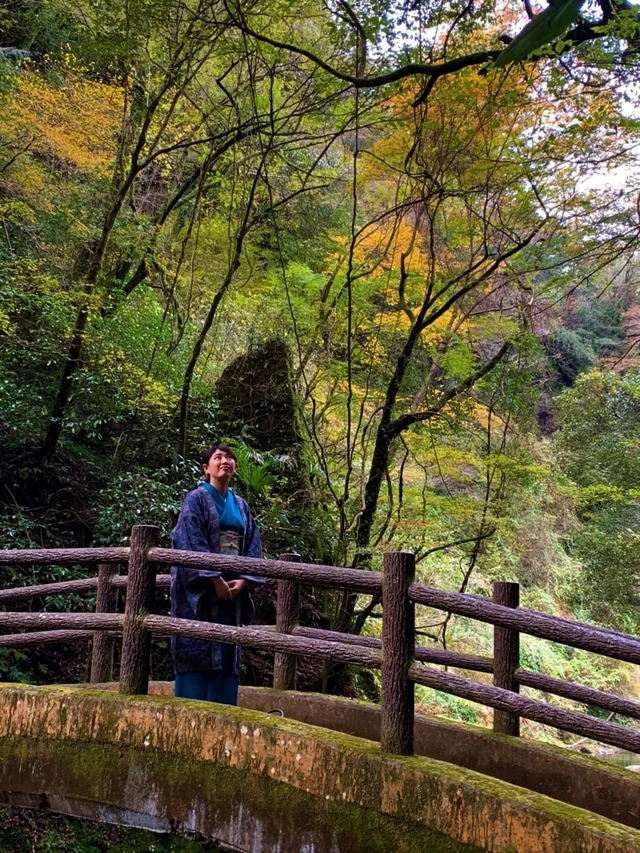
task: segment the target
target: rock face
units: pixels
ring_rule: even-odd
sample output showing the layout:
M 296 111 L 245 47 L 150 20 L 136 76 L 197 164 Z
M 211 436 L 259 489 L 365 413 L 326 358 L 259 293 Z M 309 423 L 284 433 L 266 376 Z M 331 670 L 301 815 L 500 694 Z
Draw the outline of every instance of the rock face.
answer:
M 259 450 L 281 453 L 291 453 L 299 446 L 300 438 L 297 428 L 298 417 L 296 399 L 291 380 L 291 365 L 289 352 L 284 340 L 274 338 L 238 357 L 226 368 L 218 381 L 214 394 L 220 405 L 219 423 L 222 431 L 237 437 L 248 436 L 248 443 Z

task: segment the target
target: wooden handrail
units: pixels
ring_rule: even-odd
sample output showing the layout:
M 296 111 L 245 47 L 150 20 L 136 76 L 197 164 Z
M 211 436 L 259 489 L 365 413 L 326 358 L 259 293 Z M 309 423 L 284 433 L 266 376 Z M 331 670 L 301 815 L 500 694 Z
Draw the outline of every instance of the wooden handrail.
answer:
M 122 638 L 122 630 L 105 630 L 101 628 L 100 631 L 71 629 L 32 631 L 20 633 L 0 635 L 0 648 L 14 648 L 36 646 L 52 643 L 70 643 L 93 640 L 97 632 L 113 639 Z M 170 638 L 171 634 L 161 631 L 153 633 L 153 640 L 165 640 Z M 107 681 L 112 681 L 111 677 Z
M 487 622 L 633 663 L 640 663 L 640 639 L 609 629 L 551 616 L 523 608 L 515 610 L 497 605 L 482 596 L 450 592 L 416 583 L 409 589 L 409 598 L 417 603 Z M 381 589 L 381 576 L 377 573 L 304 563 L 291 564 L 283 561 L 242 558 L 153 547 L 148 554 L 149 560 L 159 564 L 173 564 L 201 568 L 222 569 L 236 573 L 253 574 L 315 585 L 347 589 L 364 594 L 379 593 Z M 26 565 L 85 563 L 115 563 L 129 560 L 129 547 L 105 548 L 0 550 L 0 565 Z M 0 602 L 42 596 L 91 591 L 97 587 L 97 577 L 0 590 Z M 167 588 L 170 584 L 170 575 L 161 574 L 156 577 L 156 586 Z M 117 588 L 126 588 L 129 579 L 124 575 L 111 580 Z M 485 661 L 480 671 L 490 671 Z
M 102 596 L 114 600 L 108 590 L 128 589 L 126 616 L 114 613 L 0 613 L 0 630 L 28 632 L 0 636 L 0 647 L 21 647 L 47 642 L 76 642 L 97 636 L 107 649 L 116 637 L 124 635 L 120 690 L 125 693 L 146 691 L 151 637 L 183 636 L 274 651 L 281 662 L 290 664 L 300 655 L 383 669 L 384 741 L 393 752 L 411 752 L 412 683 L 419 683 L 496 709 L 498 718 L 512 721 L 515 734 L 520 716 L 622 748 L 640 751 L 640 732 L 517 694 L 518 684 L 640 720 L 640 704 L 608 693 L 518 668 L 517 634 L 524 633 L 635 664 L 640 664 L 640 638 L 519 607 L 515 598 L 510 607 L 481 596 L 446 591 L 404 580 L 405 592 L 398 595 L 392 569 L 407 568 L 410 555 L 396 553 L 385 558 L 387 608 L 383 606 L 383 640 L 299 626 L 295 595 L 275 628 L 242 628 L 149 614 L 153 588 L 169 588 L 171 575 L 158 573 L 162 566 L 174 565 L 275 578 L 282 582 L 279 588 L 289 590 L 297 583 L 381 597 L 384 576 L 375 572 L 280 560 L 267 560 L 158 548 L 157 528 L 137 527 L 132 533 L 132 547 L 0 551 L 0 565 L 30 566 L 35 565 L 101 564 Z M 423 663 L 494 673 L 493 658 L 413 645 L 410 610 L 416 603 L 491 624 L 515 640 L 508 662 L 502 650 L 503 683 L 493 687 Z M 98 579 L 94 577 L 0 590 L 0 604 L 43 596 L 74 594 L 96 590 Z M 130 562 L 130 574 L 114 575 L 112 565 Z M 402 655 L 393 656 L 396 638 L 402 638 Z M 294 668 L 282 680 L 295 683 Z M 404 600 L 407 619 L 402 618 Z
M 317 657 L 375 668 L 381 668 L 381 652 L 371 649 L 322 640 L 314 640 L 289 634 L 282 634 L 257 628 L 227 626 L 220 624 L 153 615 L 148 615 L 143 618 L 143 625 L 147 630 L 167 633 L 176 636 L 182 636 L 217 642 L 221 642 L 295 655 Z
M 299 583 L 334 589 L 343 589 L 363 594 L 380 594 L 382 588 L 381 575 L 376 572 L 304 563 L 299 563 L 206 553 L 193 552 L 161 548 L 151 548 L 148 553 L 148 559 L 156 563 L 202 569 L 224 570 L 226 572 L 295 581 Z
M 96 631 L 90 630 L 74 630 L 62 629 L 58 630 L 31 632 L 14 634 L 0 635 L 0 648 L 19 648 L 42 645 L 51 643 L 89 641 L 94 637 Z M 114 634 L 116 632 L 104 632 Z
M 571 619 L 565 617 L 555 616 L 554 619 L 558 624 L 570 627 L 578 626 L 592 630 L 595 630 L 603 634 L 608 634 L 616 636 L 622 634 L 618 630 L 588 623 L 581 622 L 577 620 Z M 487 596 L 483 595 L 468 593 L 463 593 L 470 598 L 483 603 L 488 600 Z M 518 606 L 518 612 L 525 615 L 534 615 L 539 614 L 539 612 L 526 607 Z M 625 635 L 633 637 L 635 635 Z
M 601 631 L 596 628 L 577 623 L 573 623 L 533 611 L 522 612 L 518 609 L 513 609 L 495 604 L 489 599 L 481 601 L 478 596 L 467 596 L 463 594 L 443 591 L 433 587 L 415 583 L 409 590 L 409 598 L 416 603 L 464 616 L 488 623 L 514 629 L 521 632 L 624 661 L 640 664 L 640 640 L 625 634 Z
M 62 595 L 70 593 L 78 593 L 96 590 L 98 583 L 97 577 L 94 577 L 29 586 L 12 587 L 0 590 L 0 602 L 28 600 L 34 597 L 43 597 L 53 595 Z M 170 574 L 161 574 L 156 576 L 156 588 L 165 589 L 170 589 L 171 578 Z M 128 575 L 119 575 L 111 578 L 111 585 L 118 589 L 125 589 L 128 585 Z
M 415 646 L 415 657 L 417 661 L 487 673 L 493 673 L 493 662 L 492 658 L 432 648 L 427 646 Z M 351 645 L 359 645 L 374 649 L 382 649 L 382 641 L 378 638 L 349 634 L 302 626 L 297 626 L 292 631 L 293 635 L 321 639 L 334 639 L 339 642 Z
M 63 629 L 80 630 L 122 630 L 124 619 L 123 614 L 79 613 L 56 613 L 40 612 L 36 613 L 20 612 L 0 612 L 0 628 L 5 628 L 11 630 L 27 629 L 38 630 L 59 630 Z
M 28 549 L 23 550 L 13 549 L 0 550 L 0 565 L 30 566 L 51 564 L 56 565 L 65 565 L 77 563 L 115 563 L 126 562 L 129 557 L 129 547 L 98 547 L 96 548 Z
M 171 574 L 156 574 L 155 583 L 156 589 L 170 589 L 171 581 Z M 113 585 L 118 588 L 126 588 L 128 585 L 128 575 L 123 575 L 113 579 Z
M 98 583 L 97 577 L 93 577 L 61 582 L 52 582 L 52 583 L 10 588 L 0 590 L 0 602 L 26 600 L 35 597 L 53 595 L 62 595 L 72 593 L 77 593 L 96 590 Z
M 510 712 L 534 721 L 583 736 L 587 736 L 621 749 L 640 752 L 640 731 L 599 720 L 588 715 L 559 708 L 548 703 L 485 684 L 460 676 L 415 663 L 410 667 L 409 676 L 417 683 L 458 696 L 465 699 L 497 709 Z
M 520 669 L 516 671 L 516 679 L 520 685 L 541 691 L 637 719 L 640 719 L 640 703 L 635 702 L 609 693 L 570 682 L 566 682 L 540 673 Z

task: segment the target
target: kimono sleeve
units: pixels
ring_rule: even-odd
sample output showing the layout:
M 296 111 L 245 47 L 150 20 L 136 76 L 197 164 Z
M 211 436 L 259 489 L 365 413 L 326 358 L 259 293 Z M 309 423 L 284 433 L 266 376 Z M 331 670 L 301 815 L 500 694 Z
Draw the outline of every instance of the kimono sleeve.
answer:
M 174 549 L 199 552 L 213 553 L 210 527 L 204 503 L 197 490 L 193 490 L 186 497 L 177 523 L 172 534 L 172 544 Z M 183 567 L 179 567 L 181 579 L 187 593 L 197 593 L 202 591 L 203 587 L 208 587 L 211 579 L 220 576 L 221 572 L 214 570 L 202 570 Z
M 262 558 L 262 549 L 260 531 L 254 520 L 246 501 L 242 500 L 241 505 L 245 522 L 244 546 L 243 548 L 244 556 L 258 558 Z M 242 579 L 246 580 L 255 587 L 260 586 L 266 583 L 266 578 L 259 576 L 244 574 L 238 576 Z

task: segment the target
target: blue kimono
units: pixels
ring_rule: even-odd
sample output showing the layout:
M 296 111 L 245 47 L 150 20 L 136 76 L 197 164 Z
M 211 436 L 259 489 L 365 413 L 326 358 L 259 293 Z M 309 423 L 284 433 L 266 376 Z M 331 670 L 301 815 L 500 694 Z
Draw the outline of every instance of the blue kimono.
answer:
M 222 576 L 226 579 L 238 578 L 248 580 L 252 586 L 265 583 L 264 578 L 247 575 L 237 575 L 211 570 L 203 570 L 174 566 L 171 570 L 171 615 L 175 617 L 240 626 L 249 624 L 254 614 L 254 608 L 249 589 L 245 587 L 232 601 L 218 600 L 211 578 Z M 215 504 L 224 507 L 224 499 L 219 495 L 212 496 L 215 491 L 211 485 L 202 483 L 200 487 L 188 493 L 172 535 L 172 545 L 175 549 L 215 553 L 228 552 L 226 548 L 221 549 L 221 535 L 220 514 Z M 240 647 L 190 638 L 173 636 L 171 642 L 175 674 L 198 673 L 209 674 L 229 669 L 229 675 L 238 678 L 240 665 Z M 240 541 L 240 555 L 262 558 L 260 534 L 246 501 L 228 490 L 227 501 L 231 500 L 231 527 L 234 515 L 243 528 Z

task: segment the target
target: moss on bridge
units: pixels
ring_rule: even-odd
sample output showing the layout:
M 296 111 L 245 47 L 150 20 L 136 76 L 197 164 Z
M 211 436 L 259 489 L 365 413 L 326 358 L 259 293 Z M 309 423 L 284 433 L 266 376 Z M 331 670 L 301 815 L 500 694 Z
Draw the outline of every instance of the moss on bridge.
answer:
M 153 819 L 159 829 L 195 830 L 240 850 L 285 853 L 335 851 L 462 853 L 484 850 L 506 853 L 629 853 L 640 851 L 640 833 L 585 811 L 480 774 L 431 759 L 386 756 L 374 742 L 253 711 L 157 697 L 121 697 L 113 692 L 67 688 L 29 688 L 0 684 L 0 790 L 34 796 L 45 795 L 50 809 L 141 826 Z
M 177 832 L 197 832 L 239 850 L 279 851 L 302 850 L 320 853 L 339 851 L 360 851 L 368 853 L 423 853 L 482 853 L 478 846 L 457 841 L 415 821 L 400 821 L 347 801 L 328 800 L 249 772 L 192 760 L 153 749 L 142 752 L 107 744 L 8 737 L 0 739 L 0 761 L 3 777 L 11 776 L 20 790 L 40 794 L 39 788 L 64 792 L 64 796 L 46 794 L 39 804 L 98 821 L 119 821 Z M 132 778 L 138 788 L 133 797 L 130 788 Z M 148 815 L 159 817 L 157 822 L 147 823 Z

